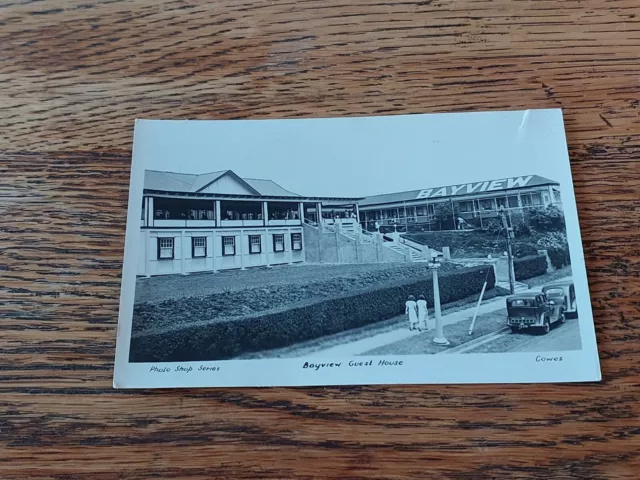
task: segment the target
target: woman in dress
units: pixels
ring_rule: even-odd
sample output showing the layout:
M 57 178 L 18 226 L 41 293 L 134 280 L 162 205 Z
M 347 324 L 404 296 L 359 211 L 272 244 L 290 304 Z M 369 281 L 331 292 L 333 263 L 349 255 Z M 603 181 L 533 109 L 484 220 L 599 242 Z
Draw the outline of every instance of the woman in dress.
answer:
M 424 295 L 420 295 L 417 302 L 418 319 L 418 323 L 419 329 L 424 328 L 425 330 L 429 330 L 428 321 L 428 309 L 426 300 Z
M 418 322 L 418 314 L 416 301 L 414 296 L 410 295 L 407 300 L 405 306 L 405 314 L 408 315 L 409 325 L 409 330 L 414 330 Z

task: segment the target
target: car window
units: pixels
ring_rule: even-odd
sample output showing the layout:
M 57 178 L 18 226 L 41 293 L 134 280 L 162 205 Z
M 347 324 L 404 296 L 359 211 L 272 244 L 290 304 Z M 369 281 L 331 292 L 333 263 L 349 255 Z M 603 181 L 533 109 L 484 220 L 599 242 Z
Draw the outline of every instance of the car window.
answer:
M 564 290 L 560 288 L 551 288 L 546 290 L 546 293 L 549 297 L 549 295 L 554 296 L 560 296 L 564 295 Z
M 528 300 L 520 299 L 516 299 L 511 301 L 511 306 L 531 306 L 530 302 Z

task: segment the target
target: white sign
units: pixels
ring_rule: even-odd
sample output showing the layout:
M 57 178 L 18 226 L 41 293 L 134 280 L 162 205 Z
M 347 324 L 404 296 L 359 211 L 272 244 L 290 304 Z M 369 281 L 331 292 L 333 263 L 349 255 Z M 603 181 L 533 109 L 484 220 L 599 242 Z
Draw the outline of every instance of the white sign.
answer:
M 506 190 L 516 188 L 527 187 L 533 176 L 519 177 L 507 178 L 499 180 L 488 181 L 450 186 L 421 190 L 415 199 L 444 197 L 502 190 Z

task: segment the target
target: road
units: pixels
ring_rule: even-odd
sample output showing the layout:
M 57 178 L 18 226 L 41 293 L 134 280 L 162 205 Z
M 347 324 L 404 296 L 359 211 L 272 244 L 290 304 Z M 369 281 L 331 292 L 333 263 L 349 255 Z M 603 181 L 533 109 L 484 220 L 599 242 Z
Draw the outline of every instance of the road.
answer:
M 578 350 L 581 349 L 581 344 L 579 327 L 579 323 L 577 319 L 570 319 L 564 324 L 556 324 L 552 330 L 546 335 L 530 332 L 511 333 L 509 330 L 491 341 L 460 353 L 493 353 L 516 352 L 532 352 Z

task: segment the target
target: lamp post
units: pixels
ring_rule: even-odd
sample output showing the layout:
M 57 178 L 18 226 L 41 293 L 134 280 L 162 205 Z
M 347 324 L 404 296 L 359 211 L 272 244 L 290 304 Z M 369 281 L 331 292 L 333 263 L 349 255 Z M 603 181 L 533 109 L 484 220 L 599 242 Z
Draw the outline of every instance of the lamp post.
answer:
M 432 269 L 434 297 L 434 312 L 436 323 L 436 331 L 435 336 L 433 339 L 433 343 L 442 346 L 446 346 L 450 344 L 444 335 L 441 310 L 438 276 L 438 270 L 441 265 L 436 255 L 432 255 L 432 260 L 429 264 L 429 268 Z

